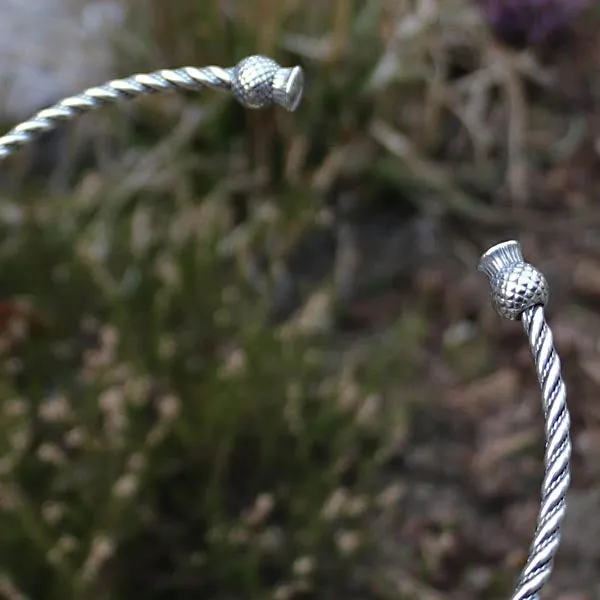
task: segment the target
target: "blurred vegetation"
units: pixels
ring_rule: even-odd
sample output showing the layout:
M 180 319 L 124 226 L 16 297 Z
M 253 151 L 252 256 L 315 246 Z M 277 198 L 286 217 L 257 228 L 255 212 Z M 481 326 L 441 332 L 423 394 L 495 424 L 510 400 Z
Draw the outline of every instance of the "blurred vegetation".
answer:
M 382 246 L 379 230 L 365 240 L 367 259 L 357 249 L 360 225 L 376 208 L 400 223 L 450 223 L 464 231 L 507 230 L 541 203 L 527 178 L 526 153 L 531 165 L 546 164 L 568 150 L 571 138 L 548 126 L 557 88 L 548 70 L 553 56 L 499 45 L 474 4 L 465 0 L 281 1 L 153 0 L 142 7 L 131 1 L 131 29 L 117 41 L 119 75 L 185 64 L 231 66 L 244 56 L 264 52 L 284 64 L 302 64 L 308 76 L 306 98 L 297 113 L 247 112 L 225 95 L 156 96 L 94 115 L 15 159 L 0 211 L 0 532 L 0 598 L 16 599 L 181 600 L 189 598 L 435 599 L 435 565 L 420 555 L 415 579 L 431 577 L 431 591 L 403 585 L 378 565 L 380 539 L 375 526 L 400 494 L 386 473 L 401 461 L 400 447 L 415 414 L 429 406 L 422 382 L 430 376 L 422 357 L 428 342 L 428 319 L 440 317 L 436 282 L 411 279 L 409 295 L 402 274 L 441 252 L 437 232 L 430 252 L 410 236 L 399 245 Z M 463 344 L 457 333 L 442 351 L 459 378 L 469 381 L 489 369 L 487 345 L 476 336 Z M 508 593 L 516 565 L 493 565 L 509 575 L 474 585 L 473 599 Z M 368 298 L 394 290 L 385 308 L 369 308 Z M 466 244 L 461 256 L 475 260 L 476 249 Z M 547 133 L 542 142 L 529 135 L 536 126 Z

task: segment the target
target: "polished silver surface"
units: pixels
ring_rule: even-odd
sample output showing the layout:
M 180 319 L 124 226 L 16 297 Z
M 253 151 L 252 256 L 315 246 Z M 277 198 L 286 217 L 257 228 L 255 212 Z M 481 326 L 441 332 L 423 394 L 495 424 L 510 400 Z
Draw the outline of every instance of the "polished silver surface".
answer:
M 174 90 L 198 90 L 206 88 L 231 92 L 242 105 L 251 109 L 261 109 L 277 105 L 289 111 L 296 111 L 302 96 L 305 81 L 301 67 L 284 68 L 268 57 L 258 55 L 245 58 L 233 68 L 209 67 L 185 67 L 177 69 L 166 69 L 147 74 L 137 74 L 127 78 L 114 80 L 99 86 L 90 88 L 79 94 L 65 99 L 50 107 L 40 111 L 32 117 L 18 125 L 0 138 L 0 162 L 44 133 L 53 129 L 62 122 L 72 120 L 80 115 L 109 104 L 159 92 Z
M 566 512 L 566 497 L 570 482 L 571 443 L 570 438 L 570 418 L 568 410 L 566 389 L 561 373 L 561 364 L 554 345 L 552 332 L 545 319 L 544 308 L 549 296 L 548 285 L 543 275 L 533 266 L 525 262 L 518 241 L 509 241 L 494 246 L 483 255 L 477 268 L 490 278 L 492 304 L 499 315 L 512 320 L 521 320 L 528 338 L 541 390 L 545 424 L 546 445 L 545 452 L 545 471 L 541 493 L 541 501 L 536 528 L 528 559 L 518 581 L 512 600 L 537 600 L 553 569 L 553 561 L 560 543 L 560 528 Z

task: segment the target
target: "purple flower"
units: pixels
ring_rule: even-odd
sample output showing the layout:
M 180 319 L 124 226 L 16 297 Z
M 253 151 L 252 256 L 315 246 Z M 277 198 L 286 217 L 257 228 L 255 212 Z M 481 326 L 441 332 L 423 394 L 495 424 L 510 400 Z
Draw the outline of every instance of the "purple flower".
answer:
M 585 9 L 594 4 L 596 0 L 477 0 L 478 5 L 482 8 L 487 21 L 495 34 L 501 40 L 509 44 L 532 46 L 537 46 L 549 40 L 555 36 L 566 33 L 575 18 L 579 16 Z

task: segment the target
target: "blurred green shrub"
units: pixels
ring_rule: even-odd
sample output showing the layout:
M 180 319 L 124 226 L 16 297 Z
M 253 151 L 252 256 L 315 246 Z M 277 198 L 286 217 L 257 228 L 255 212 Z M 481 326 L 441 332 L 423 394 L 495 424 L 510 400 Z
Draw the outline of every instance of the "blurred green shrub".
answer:
M 146 198 L 111 221 L 96 217 L 85 224 L 87 208 L 80 194 L 47 207 L 41 204 L 17 230 L 4 229 L 0 266 L 4 284 L 16 293 L 26 293 L 41 316 L 37 327 L 23 310 L 3 328 L 2 345 L 0 444 L 0 561 L 5 579 L 31 598 L 113 598 L 264 597 L 269 589 L 278 597 L 324 597 L 350 590 L 360 582 L 343 574 L 366 549 L 368 538 L 363 520 L 373 507 L 367 484 L 381 440 L 381 401 L 371 376 L 382 369 L 352 361 L 326 340 L 297 328 L 265 328 L 265 308 L 230 261 L 218 256 L 219 230 L 201 222 L 211 200 L 172 212 L 168 223 L 161 217 L 165 207 Z M 102 197 L 100 203 L 118 206 L 116 198 Z

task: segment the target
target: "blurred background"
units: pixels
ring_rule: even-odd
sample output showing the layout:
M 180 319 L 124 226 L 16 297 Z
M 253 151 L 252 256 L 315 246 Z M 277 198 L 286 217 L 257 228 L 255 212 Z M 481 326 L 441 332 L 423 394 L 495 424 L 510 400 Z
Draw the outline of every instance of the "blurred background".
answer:
M 518 324 L 503 321 L 492 312 L 487 279 L 475 271 L 480 254 L 494 243 L 515 238 L 551 283 L 549 315 L 565 370 L 573 419 L 574 471 L 561 553 L 546 597 L 561 600 L 600 599 L 600 206 L 600 8 L 594 0 L 145 0 L 0 0 L 0 121 L 3 131 L 63 97 L 114 77 L 184 65 L 232 66 L 248 54 L 265 53 L 287 66 L 301 64 L 307 76 L 306 95 L 297 113 L 246 111 L 225 93 L 162 94 L 104 109 L 46 136 L 0 167 L 0 598 L 7 600 L 472 600 L 509 598 L 531 541 L 538 506 L 544 439 L 539 393 L 526 338 Z

